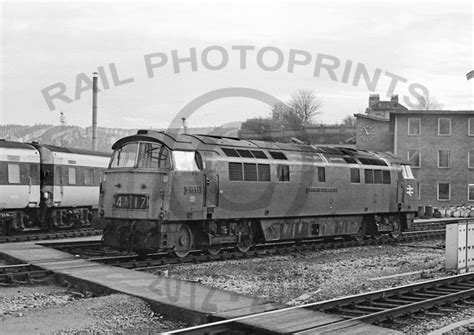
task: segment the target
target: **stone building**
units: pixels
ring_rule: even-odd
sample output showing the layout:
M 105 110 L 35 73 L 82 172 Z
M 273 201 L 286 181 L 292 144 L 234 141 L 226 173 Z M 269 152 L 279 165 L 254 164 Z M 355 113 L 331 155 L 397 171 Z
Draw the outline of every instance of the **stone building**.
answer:
M 356 147 L 363 149 L 391 152 L 411 162 L 414 174 L 419 183 L 419 192 L 418 197 L 421 205 L 431 205 L 439 207 L 454 205 L 474 205 L 474 110 L 409 110 L 398 102 L 397 96 L 393 96 L 390 101 L 380 101 L 378 95 L 371 95 L 369 99 L 369 106 L 364 114 L 356 114 Z

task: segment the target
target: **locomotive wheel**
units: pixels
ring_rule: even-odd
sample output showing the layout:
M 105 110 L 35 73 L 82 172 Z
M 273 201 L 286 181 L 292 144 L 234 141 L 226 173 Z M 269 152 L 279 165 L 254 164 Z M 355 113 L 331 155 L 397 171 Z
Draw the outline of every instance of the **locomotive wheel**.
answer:
M 207 249 L 207 253 L 209 253 L 209 254 L 214 256 L 219 254 L 221 252 L 222 248 L 221 246 L 214 246 L 212 247 L 211 247 Z
M 186 224 L 182 224 L 180 227 L 176 236 L 176 241 L 175 246 L 174 253 L 177 257 L 182 258 L 186 257 L 189 253 L 193 245 L 193 237 L 192 233 L 190 229 Z
M 398 239 L 400 237 L 401 233 L 401 226 L 400 222 L 397 221 L 393 231 L 390 232 L 390 236 L 395 239 Z
M 249 251 L 249 250 L 253 245 L 253 237 L 251 233 L 249 235 L 243 236 L 243 237 L 240 243 L 238 243 L 236 247 L 240 252 L 245 253 Z

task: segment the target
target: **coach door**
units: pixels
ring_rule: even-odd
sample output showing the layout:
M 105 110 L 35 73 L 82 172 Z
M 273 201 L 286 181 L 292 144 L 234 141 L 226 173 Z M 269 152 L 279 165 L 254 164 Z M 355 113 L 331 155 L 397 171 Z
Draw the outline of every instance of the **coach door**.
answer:
M 62 201 L 63 195 L 63 185 L 64 181 L 63 178 L 62 163 L 63 159 L 61 158 L 55 157 L 54 160 L 54 172 L 53 201 L 55 206 L 59 206 Z
M 205 198 L 204 205 L 208 207 L 214 207 L 218 206 L 219 192 L 219 179 L 218 175 L 214 174 L 207 174 L 204 176 L 205 194 Z

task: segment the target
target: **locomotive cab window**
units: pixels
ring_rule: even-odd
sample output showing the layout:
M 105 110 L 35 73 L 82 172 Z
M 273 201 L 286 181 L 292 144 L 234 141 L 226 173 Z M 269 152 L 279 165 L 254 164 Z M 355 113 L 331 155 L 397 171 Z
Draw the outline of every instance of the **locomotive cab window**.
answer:
M 174 162 L 175 164 L 175 169 L 181 171 L 197 171 L 202 170 L 202 162 L 200 154 L 198 152 L 190 151 L 173 151 Z
M 136 158 L 137 155 L 138 143 L 129 143 L 114 151 L 110 165 L 110 168 L 115 168 L 134 167 Z
M 171 161 L 170 156 L 169 149 L 163 145 L 158 143 L 140 143 L 138 153 L 137 164 L 137 168 L 156 169 L 171 169 Z M 190 153 L 194 156 L 194 151 Z
M 403 165 L 401 166 L 402 170 L 402 174 L 404 179 L 414 179 L 414 177 L 410 166 L 408 165 Z

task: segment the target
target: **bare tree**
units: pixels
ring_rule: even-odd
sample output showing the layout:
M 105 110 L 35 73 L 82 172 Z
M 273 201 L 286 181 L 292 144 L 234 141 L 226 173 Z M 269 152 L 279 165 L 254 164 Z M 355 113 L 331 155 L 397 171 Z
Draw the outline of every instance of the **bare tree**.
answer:
M 354 116 L 350 115 L 348 115 L 342 120 L 342 124 L 343 126 L 354 127 L 356 123 L 356 118 Z
M 319 113 L 322 105 L 322 101 L 318 98 L 316 96 L 312 90 L 301 89 L 292 95 L 290 101 L 289 99 L 288 105 L 295 113 L 302 124 L 311 123 L 312 118 Z
M 290 128 L 301 128 L 302 122 L 299 117 L 295 112 L 293 108 L 286 104 L 281 103 L 276 105 L 272 107 L 273 117 L 273 121 L 281 124 L 282 126 Z
M 444 106 L 440 103 L 438 102 L 436 98 L 428 95 L 424 95 L 426 96 L 421 96 L 418 100 L 419 102 L 416 108 L 422 110 L 442 110 Z

